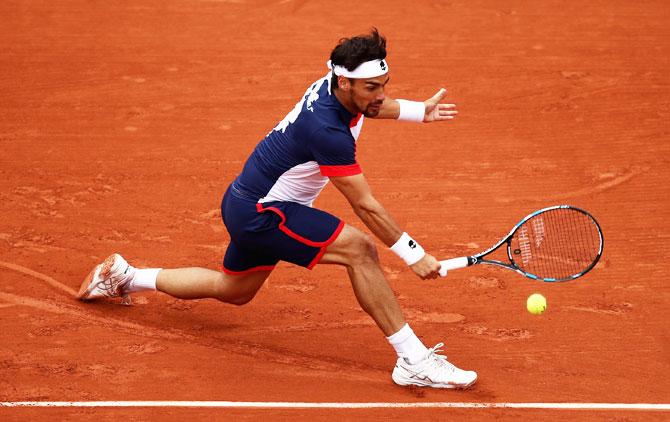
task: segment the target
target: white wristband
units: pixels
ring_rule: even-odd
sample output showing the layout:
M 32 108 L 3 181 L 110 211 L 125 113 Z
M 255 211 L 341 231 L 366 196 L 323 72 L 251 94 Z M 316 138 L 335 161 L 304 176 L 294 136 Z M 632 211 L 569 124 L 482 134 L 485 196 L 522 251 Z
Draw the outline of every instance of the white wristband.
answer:
M 425 110 L 425 106 L 423 102 L 410 101 L 401 99 L 395 100 L 399 103 L 400 109 L 398 120 L 405 121 L 420 122 L 424 122 Z
M 423 248 L 404 231 L 401 236 L 395 244 L 390 249 L 402 259 L 406 262 L 406 264 L 411 266 L 420 260 L 425 256 L 425 252 Z

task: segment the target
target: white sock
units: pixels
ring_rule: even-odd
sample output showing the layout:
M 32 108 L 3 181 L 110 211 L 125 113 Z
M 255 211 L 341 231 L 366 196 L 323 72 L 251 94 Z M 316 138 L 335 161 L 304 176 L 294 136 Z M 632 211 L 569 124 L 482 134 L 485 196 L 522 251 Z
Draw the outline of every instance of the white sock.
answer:
M 159 268 L 150 268 L 148 269 L 135 269 L 135 274 L 132 281 L 131 281 L 126 289 L 127 292 L 154 291 L 156 290 L 156 282 L 158 274 L 161 269 Z
M 415 364 L 424 359 L 428 352 L 428 350 L 418 337 L 415 334 L 408 324 L 405 324 L 398 332 L 386 338 L 394 348 L 398 356 L 404 359 L 411 364 Z

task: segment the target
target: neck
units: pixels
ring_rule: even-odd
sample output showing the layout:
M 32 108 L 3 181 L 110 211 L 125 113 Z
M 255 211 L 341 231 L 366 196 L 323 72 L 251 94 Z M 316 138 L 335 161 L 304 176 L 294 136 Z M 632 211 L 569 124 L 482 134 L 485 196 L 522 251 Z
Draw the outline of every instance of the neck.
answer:
M 336 87 L 333 91 L 336 98 L 345 109 L 353 115 L 358 115 L 359 111 L 351 99 L 350 95 L 346 92 Z

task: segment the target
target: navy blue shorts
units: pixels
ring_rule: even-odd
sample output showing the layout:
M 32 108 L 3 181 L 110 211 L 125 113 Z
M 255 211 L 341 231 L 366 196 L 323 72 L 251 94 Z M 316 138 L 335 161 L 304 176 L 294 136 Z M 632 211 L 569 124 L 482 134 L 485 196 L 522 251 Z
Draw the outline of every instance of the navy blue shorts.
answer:
M 224 196 L 221 205 L 222 218 L 230 235 L 231 239 L 224 258 L 223 269 L 228 274 L 240 274 L 256 271 L 272 270 L 280 260 L 290 262 L 311 269 L 317 264 L 330 244 L 334 242 L 344 226 L 340 219 L 326 212 L 296 203 L 275 201 L 261 204 L 236 192 L 229 187 Z

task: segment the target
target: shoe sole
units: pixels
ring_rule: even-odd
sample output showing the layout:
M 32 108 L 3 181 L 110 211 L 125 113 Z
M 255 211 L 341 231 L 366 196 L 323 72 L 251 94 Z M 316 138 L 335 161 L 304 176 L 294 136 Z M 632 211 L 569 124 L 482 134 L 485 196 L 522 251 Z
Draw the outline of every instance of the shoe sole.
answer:
M 392 377 L 393 381 L 398 385 L 406 387 L 410 386 L 417 387 L 427 387 L 445 389 L 462 389 L 462 390 L 471 388 L 476 382 L 478 378 L 476 378 L 469 383 L 460 385 L 456 384 L 441 384 L 426 382 L 422 382 L 418 381 L 410 382 L 398 381 Z
M 401 384 L 396 382 L 396 384 L 405 387 L 427 387 L 443 389 L 456 389 L 463 390 L 471 388 L 476 383 L 476 379 L 470 383 L 465 385 L 443 384 L 428 383 L 424 384 L 414 383 Z
M 113 254 L 107 257 L 103 263 L 96 266 L 90 271 L 83 281 L 76 298 L 83 301 L 94 300 L 87 297 L 96 287 L 98 281 L 95 276 L 96 272 L 100 269 L 98 274 L 104 278 L 108 276 L 115 262 L 116 254 Z

